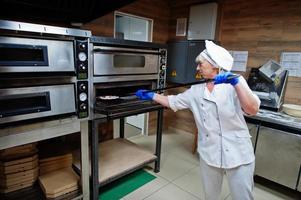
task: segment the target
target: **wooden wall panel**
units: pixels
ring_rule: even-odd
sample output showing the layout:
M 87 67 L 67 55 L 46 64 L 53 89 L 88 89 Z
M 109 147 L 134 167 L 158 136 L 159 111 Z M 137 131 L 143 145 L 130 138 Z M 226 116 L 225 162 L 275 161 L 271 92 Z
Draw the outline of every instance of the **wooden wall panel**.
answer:
M 153 20 L 153 42 L 160 43 L 166 43 L 168 39 L 168 28 L 170 11 L 169 6 L 167 0 L 137 0 L 137 1 L 119 9 L 118 11 L 121 12 L 138 16 L 148 18 Z M 92 34 L 97 36 L 101 36 L 114 37 L 114 12 L 112 12 L 91 22 L 84 25 L 83 28 L 92 30 Z
M 249 51 L 248 67 L 253 68 L 259 67 L 270 59 L 273 59 L 278 62 L 280 61 L 280 56 L 282 51 L 301 51 L 301 1 L 295 0 L 290 1 L 282 0 L 255 0 L 251 1 L 237 0 L 225 0 L 222 4 L 222 22 L 220 28 L 219 39 L 222 45 L 228 49 L 235 50 L 245 50 Z M 290 77 L 288 81 L 288 85 L 285 96 L 285 102 L 301 104 L 301 78 Z
M 85 24 L 82 28 L 86 29 L 91 30 L 93 35 L 96 36 L 114 37 L 114 13 L 110 13 L 106 15 L 94 20 L 89 23 Z

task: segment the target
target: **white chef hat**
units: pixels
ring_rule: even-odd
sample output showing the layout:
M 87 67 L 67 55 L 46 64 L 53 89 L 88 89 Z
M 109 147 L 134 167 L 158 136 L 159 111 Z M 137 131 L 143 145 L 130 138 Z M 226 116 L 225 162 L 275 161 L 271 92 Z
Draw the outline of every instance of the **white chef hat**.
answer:
M 201 62 L 205 59 L 211 64 L 216 67 L 219 67 L 225 70 L 230 71 L 232 67 L 233 63 L 233 58 L 227 50 L 222 47 L 218 45 L 217 45 L 211 41 L 205 40 L 206 49 L 204 50 L 197 56 L 196 61 L 197 62 Z

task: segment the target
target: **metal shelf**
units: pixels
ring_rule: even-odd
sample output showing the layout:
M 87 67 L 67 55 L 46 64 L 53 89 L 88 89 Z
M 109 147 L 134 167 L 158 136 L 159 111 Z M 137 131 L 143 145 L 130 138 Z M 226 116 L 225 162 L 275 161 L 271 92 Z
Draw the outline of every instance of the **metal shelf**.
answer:
M 109 116 L 95 119 L 90 121 L 89 131 L 91 138 L 91 167 L 92 191 L 91 200 L 97 200 L 99 195 L 99 187 L 115 180 L 147 165 L 148 163 L 155 162 L 154 172 L 160 172 L 161 143 L 162 139 L 163 111 L 163 107 L 157 104 L 145 107 L 145 109 L 136 109 L 133 107 L 127 112 L 123 112 L 113 117 Z M 158 111 L 157 120 L 156 149 L 154 155 L 138 146 L 124 139 L 124 118 L 134 114 L 140 114 L 152 111 Z M 99 142 L 98 124 L 112 120 L 112 118 L 116 119 L 120 119 L 120 139 L 109 141 L 99 145 L 98 140 Z M 130 155 L 136 155 L 140 158 L 134 158 Z M 107 150 L 111 148 L 111 152 Z M 131 163 L 126 163 L 127 160 Z
M 29 124 L 22 125 L 16 126 L 11 126 L 0 129 L 0 150 L 17 146 L 31 143 L 48 139 L 62 136 L 78 132 L 81 132 L 81 149 L 82 177 L 81 175 L 82 183 L 82 195 L 79 197 L 87 200 L 90 198 L 89 183 L 89 166 L 88 133 L 88 121 L 82 121 L 75 117 L 62 118 L 58 119 L 49 121 L 37 122 Z M 26 189 L 30 191 L 30 187 Z
M 111 182 L 131 172 L 144 166 L 149 163 L 153 162 L 157 160 L 157 156 L 152 153 L 133 143 L 125 139 L 118 138 L 104 142 L 99 144 L 99 158 L 98 162 L 99 170 L 99 175 L 98 179 L 99 183 L 99 186 L 101 186 Z M 74 155 L 75 159 L 73 164 L 80 172 L 80 159 L 79 154 L 77 151 Z
M 42 122 L 38 122 L 24 125 L 16 126 L 12 126 L 0 129 L 0 150 L 8 148 L 26 144 L 35 142 L 48 139 L 66 135 L 81 131 L 80 130 L 80 121 L 75 117 L 70 117 L 54 120 Z

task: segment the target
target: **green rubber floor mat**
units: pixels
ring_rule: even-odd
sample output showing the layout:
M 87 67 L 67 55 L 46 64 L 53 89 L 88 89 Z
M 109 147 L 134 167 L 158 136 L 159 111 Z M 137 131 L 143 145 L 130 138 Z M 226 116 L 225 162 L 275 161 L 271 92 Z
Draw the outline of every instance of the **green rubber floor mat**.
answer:
M 118 200 L 147 183 L 151 181 L 156 178 L 156 177 L 149 173 L 143 170 L 139 170 L 137 171 L 132 173 L 109 184 L 104 186 L 100 188 L 99 193 L 100 191 L 99 200 Z

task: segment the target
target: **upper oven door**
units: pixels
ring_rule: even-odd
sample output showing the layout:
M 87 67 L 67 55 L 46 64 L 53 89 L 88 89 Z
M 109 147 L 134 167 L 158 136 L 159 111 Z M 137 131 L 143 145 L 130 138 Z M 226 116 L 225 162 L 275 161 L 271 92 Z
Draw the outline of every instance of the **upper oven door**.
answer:
M 96 46 L 94 46 L 94 76 L 109 75 L 115 75 L 138 74 L 154 74 L 158 73 L 159 52 L 155 50 L 139 49 L 124 48 Z
M 0 36 L 0 73 L 9 73 L 32 72 L 75 72 L 74 61 L 74 54 L 73 41 L 57 40 L 36 39 L 30 38 L 8 37 Z

